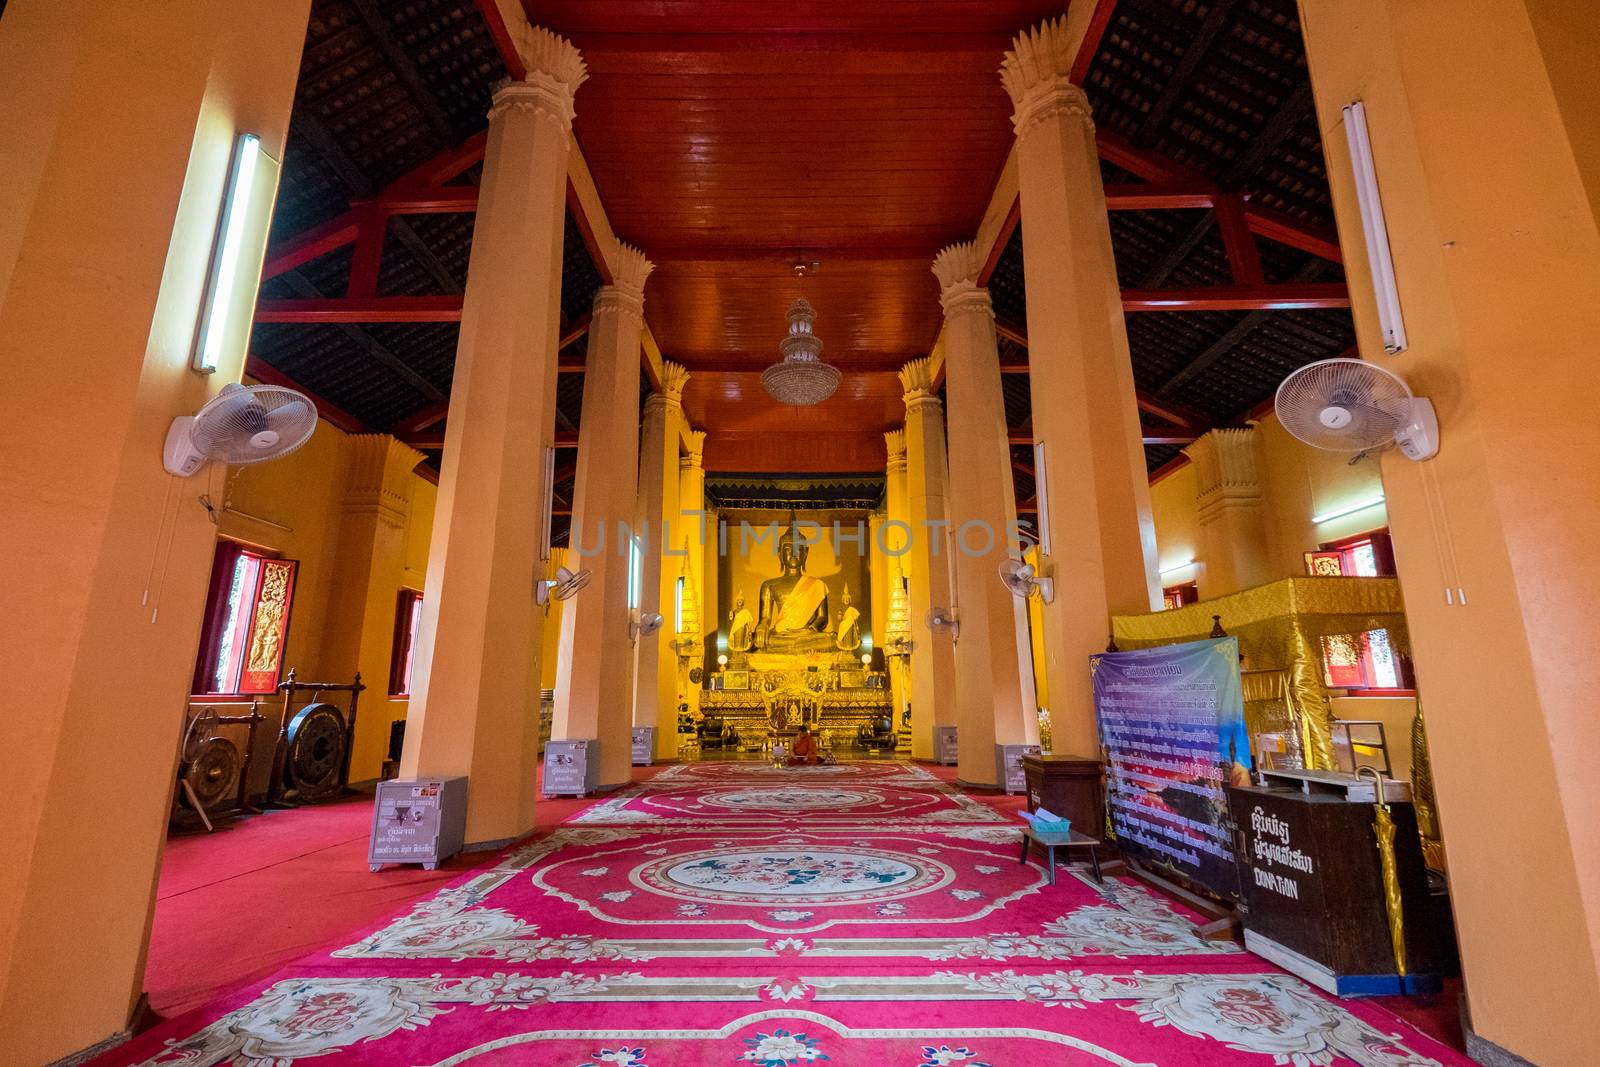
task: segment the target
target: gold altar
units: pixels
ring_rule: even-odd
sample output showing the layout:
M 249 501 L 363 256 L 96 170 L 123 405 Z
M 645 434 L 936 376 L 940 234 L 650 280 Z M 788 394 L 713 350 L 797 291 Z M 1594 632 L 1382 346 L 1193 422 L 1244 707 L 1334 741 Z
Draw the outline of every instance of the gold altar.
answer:
M 1209 600 L 1146 615 L 1112 617 L 1112 636 L 1119 648 L 1130 649 L 1205 639 L 1216 622 L 1238 640 L 1245 661 L 1243 675 L 1247 719 L 1252 734 L 1274 728 L 1291 728 L 1297 736 L 1306 766 L 1333 770 L 1332 710 L 1324 679 L 1320 638 L 1387 629 L 1391 646 L 1399 653 L 1409 653 L 1409 639 L 1398 581 L 1394 578 L 1301 576 L 1284 579 Z
M 865 511 L 838 509 L 823 511 L 752 509 L 721 534 L 727 549 L 719 555 L 717 600 L 727 608 L 720 613 L 714 664 L 708 663 L 695 726 L 708 725 L 724 746 L 749 752 L 765 750 L 775 739 L 786 739 L 804 725 L 817 734 L 821 749 L 845 749 L 870 736 L 875 747 L 894 748 L 899 724 L 882 651 L 874 651 L 873 580 Z

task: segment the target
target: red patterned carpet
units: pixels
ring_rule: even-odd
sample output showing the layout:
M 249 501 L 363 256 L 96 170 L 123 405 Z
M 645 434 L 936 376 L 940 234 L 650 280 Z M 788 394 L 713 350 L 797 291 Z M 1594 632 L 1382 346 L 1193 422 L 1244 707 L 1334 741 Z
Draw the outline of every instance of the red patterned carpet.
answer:
M 566 823 L 471 870 L 359 937 L 342 940 L 153 1029 L 96 1063 L 108 1065 L 471 1064 L 656 1067 L 716 1064 L 1006 1067 L 1041 1064 L 1358 1064 L 1364 1067 L 1467 1063 L 1465 1059 L 1375 1004 L 1336 1001 L 1235 947 L 1199 940 L 1186 913 L 1135 883 L 1064 874 L 1053 888 L 1035 864 L 1020 865 L 1014 821 L 920 769 L 884 763 L 777 771 L 750 763 L 678 766 L 576 813 Z

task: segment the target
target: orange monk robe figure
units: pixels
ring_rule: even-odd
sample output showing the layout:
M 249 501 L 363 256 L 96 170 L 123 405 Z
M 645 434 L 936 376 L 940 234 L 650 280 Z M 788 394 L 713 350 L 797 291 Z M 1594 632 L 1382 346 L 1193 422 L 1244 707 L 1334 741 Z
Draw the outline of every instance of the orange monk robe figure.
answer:
M 790 759 L 791 765 L 800 764 L 814 764 L 818 762 L 816 740 L 807 727 L 802 726 L 794 741 L 793 748 L 793 754 Z

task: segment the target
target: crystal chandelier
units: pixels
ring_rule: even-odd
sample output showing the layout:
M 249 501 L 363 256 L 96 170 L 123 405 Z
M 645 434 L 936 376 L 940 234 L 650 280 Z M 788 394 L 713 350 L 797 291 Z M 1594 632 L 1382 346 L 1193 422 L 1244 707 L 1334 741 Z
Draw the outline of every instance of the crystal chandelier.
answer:
M 842 377 L 839 369 L 820 360 L 823 344 L 813 331 L 816 312 L 809 302 L 802 298 L 794 301 L 787 313 L 789 332 L 779 345 L 784 360 L 767 368 L 762 374 L 762 382 L 767 392 L 781 403 L 794 406 L 810 406 L 822 402 L 834 393 Z

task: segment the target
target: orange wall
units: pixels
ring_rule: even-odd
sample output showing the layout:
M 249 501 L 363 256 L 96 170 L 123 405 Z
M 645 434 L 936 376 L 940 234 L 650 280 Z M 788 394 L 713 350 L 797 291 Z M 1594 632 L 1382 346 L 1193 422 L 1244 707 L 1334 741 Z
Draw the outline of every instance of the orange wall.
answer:
M 1462 4 L 1436 0 L 1301 0 L 1302 23 L 1361 349 L 1434 400 L 1442 429 L 1440 455 L 1423 466 L 1385 457 L 1389 509 L 1418 675 L 1428 706 L 1431 751 L 1473 1027 L 1481 1036 L 1535 1063 L 1574 1064 L 1594 1061 L 1593 1020 L 1600 1011 L 1600 779 L 1592 769 L 1600 728 L 1592 707 L 1600 676 L 1593 640 L 1599 631 L 1600 454 L 1586 444 L 1596 425 L 1593 397 L 1599 392 L 1600 230 L 1596 216 L 1593 64 L 1599 32 L 1592 3 L 1541 0 Z M 1365 104 L 1410 347 L 1395 358 L 1382 354 L 1340 107 L 1356 98 Z
M 1316 525 L 1311 518 L 1382 494 L 1382 476 L 1375 460 L 1366 460 L 1351 467 L 1346 455 L 1321 451 L 1300 443 L 1283 430 L 1270 412 L 1256 427 L 1257 470 L 1264 497 L 1262 508 L 1270 557 L 1265 570 L 1275 579 L 1304 573 L 1304 554 L 1322 544 L 1387 525 L 1387 510 L 1383 504 Z M 1162 478 L 1151 489 L 1160 569 L 1164 570 L 1193 559 L 1195 567 L 1169 571 L 1160 578 L 1164 587 L 1196 580 L 1202 599 L 1238 591 L 1208 582 L 1196 497 L 1197 481 L 1194 465 L 1185 465 Z
M 422 590 L 437 487 L 415 473 L 407 477 L 409 498 L 404 527 L 388 538 L 374 537 L 371 523 L 346 513 L 353 438 L 321 419 L 311 440 L 300 450 L 277 462 L 232 469 L 221 496 L 226 506 L 219 514 L 218 535 L 300 562 L 283 667 L 285 675 L 292 666 L 301 681 L 348 682 L 359 668 L 365 688 L 358 705 L 357 733 L 351 768 L 352 782 L 377 778 L 387 746 L 390 722 L 405 717 L 409 700 L 388 695 L 393 616 L 401 589 Z M 262 712 L 270 717 L 259 743 L 270 748 L 276 733 L 281 697 L 262 698 Z M 206 700 L 194 706 L 214 706 L 223 714 L 241 714 L 248 705 Z M 347 702 L 341 693 L 330 700 L 343 711 Z M 244 729 L 235 728 L 242 746 Z
M 305 30 L 309 0 L 176 0 L 135 6 L 116 0 L 11 0 L 0 26 L 0 189 L 6 189 L 0 243 L 0 390 L 10 411 L 0 434 L 1 482 L 0 550 L 7 561 L 6 610 L 0 616 L 0 746 L 7 754 L 12 800 L 0 835 L 0 1058 L 19 1064 L 45 1063 L 103 1040 L 125 1026 L 137 995 L 214 530 L 195 498 L 211 486 L 206 476 L 174 481 L 158 462 L 171 418 L 192 411 L 240 371 L 237 355 L 210 378 L 189 371 L 188 355 L 234 132 L 251 128 L 274 155 L 282 150 Z

